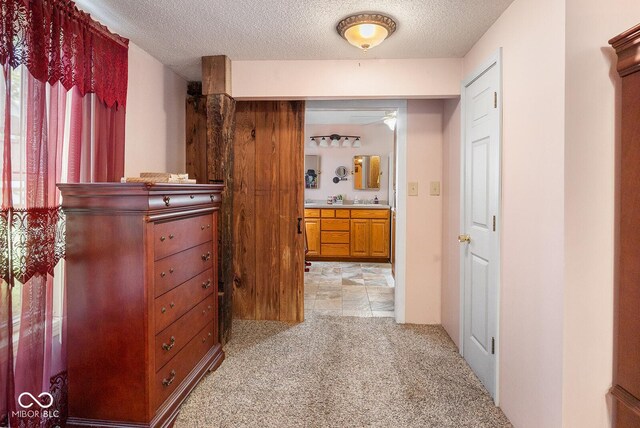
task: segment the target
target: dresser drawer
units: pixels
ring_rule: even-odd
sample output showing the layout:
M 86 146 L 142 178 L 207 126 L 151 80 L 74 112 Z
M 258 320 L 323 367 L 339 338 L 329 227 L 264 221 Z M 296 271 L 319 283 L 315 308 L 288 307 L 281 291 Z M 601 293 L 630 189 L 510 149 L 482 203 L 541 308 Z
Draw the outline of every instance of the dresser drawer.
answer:
M 364 218 L 389 219 L 389 209 L 352 209 L 351 212 L 351 218 Z
M 172 289 L 191 278 L 196 274 L 203 272 L 205 270 L 212 268 L 215 257 L 213 253 L 212 241 L 208 242 L 165 258 L 155 262 L 154 267 L 154 284 L 155 296 L 158 296 Z
M 155 340 L 155 364 L 156 372 L 180 351 L 208 322 L 211 323 L 214 318 L 216 296 L 211 295 L 196 306 L 163 331 L 156 335 Z
M 149 209 L 155 210 L 160 209 L 186 207 L 198 205 L 207 205 L 214 204 L 219 206 L 221 202 L 221 194 L 209 193 L 190 193 L 186 192 L 184 193 L 168 192 L 164 193 L 158 192 L 149 197 Z
M 321 244 L 321 256 L 350 256 L 350 246 L 347 242 L 347 244 Z
M 153 388 L 154 394 L 154 409 L 157 409 L 164 401 L 180 384 L 189 374 L 198 363 L 214 345 L 214 339 L 213 335 L 214 329 L 213 323 L 209 323 L 194 336 L 185 347 L 176 354 L 161 370 L 156 373 Z
M 209 269 L 159 297 L 154 302 L 154 311 L 155 327 L 154 331 L 156 334 L 163 330 L 187 312 L 206 297 L 211 294 L 217 289 L 216 280 L 211 269 Z
M 347 219 L 321 219 L 321 231 L 350 231 L 350 221 Z
M 348 209 L 336 209 L 335 212 L 335 217 L 338 218 L 349 218 L 350 216 L 350 210 Z
M 213 240 L 213 233 L 212 226 L 214 228 L 213 217 L 210 213 L 206 215 L 154 224 L 154 259 L 157 260 L 209 241 Z
M 342 232 L 326 231 L 322 231 L 321 234 L 321 243 L 332 243 L 345 244 L 349 244 L 350 234 L 349 232 Z

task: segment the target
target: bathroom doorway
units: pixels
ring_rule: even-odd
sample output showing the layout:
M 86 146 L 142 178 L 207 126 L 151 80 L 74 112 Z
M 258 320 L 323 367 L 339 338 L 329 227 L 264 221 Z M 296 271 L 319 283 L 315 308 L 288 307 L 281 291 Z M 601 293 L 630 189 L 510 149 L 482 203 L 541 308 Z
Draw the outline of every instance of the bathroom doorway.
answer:
M 404 179 L 403 168 L 397 163 L 404 153 L 399 153 L 399 140 L 406 140 L 406 101 L 371 100 L 367 101 L 308 101 L 305 116 L 305 205 L 306 259 L 311 263 L 304 276 L 305 318 L 320 315 L 373 317 L 394 317 L 399 323 L 404 321 L 403 265 L 399 270 L 404 250 L 396 248 L 397 242 L 405 243 L 399 237 L 401 230 L 395 222 L 398 217 L 397 206 L 403 192 L 398 192 L 399 176 Z

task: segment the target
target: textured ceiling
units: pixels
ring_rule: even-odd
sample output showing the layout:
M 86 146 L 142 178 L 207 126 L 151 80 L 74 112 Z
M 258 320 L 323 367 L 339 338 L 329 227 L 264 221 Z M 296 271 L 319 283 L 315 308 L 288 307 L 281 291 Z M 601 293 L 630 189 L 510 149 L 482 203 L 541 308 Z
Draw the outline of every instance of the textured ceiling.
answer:
M 114 31 L 127 38 L 189 80 L 200 80 L 200 56 L 225 54 L 234 60 L 350 59 L 375 58 L 429 58 L 462 57 L 510 4 L 512 0 L 230 0 L 76 0 L 77 5 Z M 392 16 L 399 24 L 396 33 L 384 43 L 365 54 L 342 39 L 334 29 L 338 21 L 348 15 L 365 11 L 378 11 Z

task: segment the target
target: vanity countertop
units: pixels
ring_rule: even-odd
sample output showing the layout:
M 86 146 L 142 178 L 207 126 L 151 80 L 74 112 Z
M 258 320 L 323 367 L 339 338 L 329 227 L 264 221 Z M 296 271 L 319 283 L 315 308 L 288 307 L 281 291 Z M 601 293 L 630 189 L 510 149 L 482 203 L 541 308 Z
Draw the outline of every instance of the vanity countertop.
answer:
M 386 204 L 355 204 L 351 203 L 341 204 L 314 203 L 313 203 L 305 203 L 304 208 L 309 209 L 340 209 L 338 208 L 347 209 L 390 209 L 390 206 Z

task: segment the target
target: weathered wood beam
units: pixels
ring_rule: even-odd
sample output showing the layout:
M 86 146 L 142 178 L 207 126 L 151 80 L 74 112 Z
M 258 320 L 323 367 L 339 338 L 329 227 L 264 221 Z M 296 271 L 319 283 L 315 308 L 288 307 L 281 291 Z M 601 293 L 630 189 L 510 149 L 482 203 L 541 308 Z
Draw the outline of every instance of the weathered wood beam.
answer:
M 234 244 L 233 237 L 233 167 L 234 163 L 233 144 L 233 139 L 235 131 L 235 111 L 236 101 L 226 94 L 206 95 L 207 169 L 207 175 L 209 183 L 222 182 L 225 186 L 222 195 L 222 203 L 219 222 L 220 250 L 218 257 L 220 270 L 221 290 L 223 294 L 222 312 L 220 329 L 221 335 L 220 340 L 222 344 L 226 343 L 231 337 L 233 285 L 234 278 L 233 259 Z
M 187 96 L 186 111 L 186 170 L 190 178 L 196 179 L 198 184 L 209 184 L 207 161 L 207 120 L 206 97 L 197 94 L 197 96 Z
M 215 56 L 206 56 L 202 57 L 202 95 L 211 95 L 226 94 L 227 96 L 231 96 L 231 61 L 226 55 L 219 55 Z

